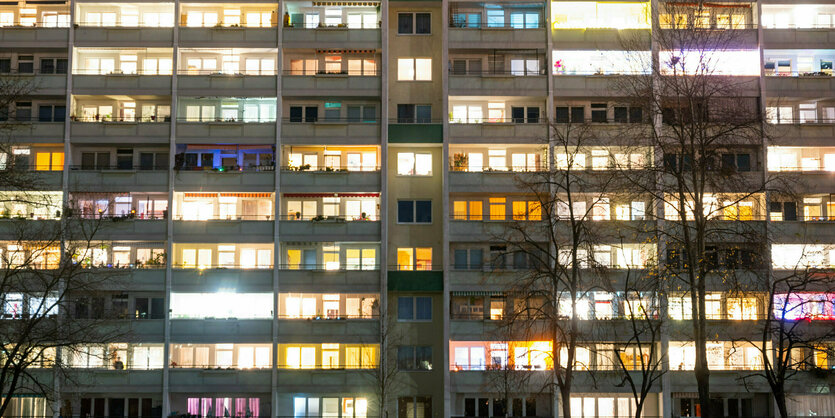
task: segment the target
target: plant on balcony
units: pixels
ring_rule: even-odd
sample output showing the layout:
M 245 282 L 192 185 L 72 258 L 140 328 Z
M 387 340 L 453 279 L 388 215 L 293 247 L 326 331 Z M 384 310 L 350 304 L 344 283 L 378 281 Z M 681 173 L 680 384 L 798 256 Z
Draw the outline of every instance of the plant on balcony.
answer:
M 455 153 L 453 156 L 453 171 L 465 171 L 468 165 L 468 158 L 467 154 L 463 153 Z

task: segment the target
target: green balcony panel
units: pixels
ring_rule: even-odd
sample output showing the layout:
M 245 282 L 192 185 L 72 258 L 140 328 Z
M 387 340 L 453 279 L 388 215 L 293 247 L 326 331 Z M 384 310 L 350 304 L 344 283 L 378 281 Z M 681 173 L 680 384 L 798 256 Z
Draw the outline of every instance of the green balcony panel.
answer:
M 389 143 L 443 143 L 443 128 L 442 124 L 389 124 L 388 139 Z
M 438 292 L 443 291 L 443 271 L 388 271 L 388 291 L 415 291 Z

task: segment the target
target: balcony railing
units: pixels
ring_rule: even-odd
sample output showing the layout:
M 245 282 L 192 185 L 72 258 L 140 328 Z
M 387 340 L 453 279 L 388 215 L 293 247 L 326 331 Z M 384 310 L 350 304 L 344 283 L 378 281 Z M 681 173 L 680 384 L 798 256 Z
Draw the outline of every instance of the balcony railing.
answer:
M 766 77 L 822 77 L 826 78 L 835 76 L 835 74 L 831 71 L 814 71 L 810 72 L 788 71 L 783 71 L 775 72 L 772 70 L 766 69 L 765 74 Z
M 378 70 L 371 71 L 367 70 L 340 70 L 336 71 L 326 70 L 284 70 L 282 75 L 287 76 L 340 76 L 361 77 L 359 76 L 373 77 L 380 76 L 381 72 Z
M 279 219 L 283 221 L 315 222 L 346 222 L 379 221 L 381 217 L 374 215 L 375 216 L 364 215 L 350 216 L 344 215 L 340 216 L 324 215 L 302 215 L 298 214 L 294 215 L 291 214 L 287 215 L 280 215 Z
M 415 117 L 399 117 L 397 118 L 391 118 L 387 121 L 391 124 L 441 124 L 446 120 L 442 119 L 429 118 Z
M 321 117 L 317 116 L 313 117 L 299 116 L 301 117 L 288 117 L 282 118 L 282 122 L 297 123 L 310 123 L 327 124 L 331 123 L 336 124 L 354 123 L 371 124 L 376 124 L 380 122 L 379 118 L 375 116 L 374 118 L 350 117 Z
M 68 28 L 70 27 L 69 23 L 57 23 L 53 21 L 46 22 L 41 20 L 33 21 L 28 21 L 23 23 L 19 20 L 6 24 L 4 24 L 0 29 L 7 29 L 30 28 Z
M 171 72 L 161 72 L 157 70 L 142 70 L 138 69 L 130 70 L 125 70 L 115 69 L 106 71 L 94 69 L 79 69 L 77 68 L 72 70 L 72 75 L 92 75 L 115 76 L 141 76 L 145 75 L 164 76 L 171 76 Z
M 275 165 L 259 165 L 241 166 L 235 165 L 212 167 L 188 166 L 175 166 L 174 171 L 199 171 L 219 173 L 257 172 L 271 172 L 275 171 Z
M 161 117 L 153 116 L 135 116 L 129 117 L 106 115 L 84 116 L 70 115 L 71 122 L 96 123 L 108 122 L 111 123 L 153 123 L 170 122 L 171 120 L 170 116 Z
M 449 74 L 453 76 L 528 76 L 543 76 L 547 75 L 547 70 L 544 68 L 537 70 L 532 70 L 528 69 L 522 70 L 499 70 L 495 69 L 479 70 L 467 70 L 465 71 L 449 68 Z
M 767 119 L 766 122 L 773 125 L 808 125 L 831 124 L 835 124 L 835 118 L 781 118 L 775 119 Z
M 182 263 L 173 263 L 172 267 L 176 269 L 191 270 L 218 269 L 230 269 L 253 270 L 268 270 L 273 268 L 273 264 L 265 265 L 249 264 L 245 265 L 237 264 L 193 264 L 180 262 Z
M 328 264 L 312 263 L 302 263 L 296 264 L 282 263 L 284 264 L 278 264 L 278 270 L 303 271 L 332 271 L 336 272 L 357 271 L 379 271 L 380 267 L 379 264 L 368 265 L 354 264 L 347 265 L 343 262 L 336 268 Z
M 197 124 L 206 123 L 220 123 L 239 124 L 243 123 L 252 124 L 261 124 L 268 123 L 275 124 L 276 120 L 274 118 L 254 119 L 249 119 L 242 117 L 203 117 L 198 119 L 194 119 L 186 117 L 177 117 L 176 119 L 178 123 L 193 123 Z
M 523 173 L 544 172 L 548 172 L 548 168 L 544 166 L 541 167 L 519 166 L 491 167 L 482 167 L 479 169 L 471 169 L 466 166 L 456 165 L 452 162 L 449 167 L 450 171 L 455 172 L 489 173 Z
M 335 173 L 358 172 L 377 172 L 381 170 L 381 166 L 368 166 L 364 167 L 350 166 L 332 166 L 312 167 L 308 164 L 298 166 L 282 166 L 280 171 L 291 172 L 331 172 Z
M 129 171 L 133 170 L 150 171 L 163 171 L 168 170 L 168 165 L 134 165 L 130 164 L 108 165 L 81 165 L 70 165 L 70 170 L 77 171 Z
M 274 216 L 272 214 L 250 215 L 236 215 L 216 216 L 206 217 L 208 218 L 194 219 L 189 216 L 187 220 L 184 215 L 180 214 L 179 215 L 175 215 L 174 220 L 179 221 L 192 222 L 192 221 L 196 222 L 212 220 L 231 221 L 270 221 L 274 220 Z
M 507 118 L 491 118 L 487 117 L 471 118 L 460 118 L 452 117 L 448 120 L 450 124 L 483 124 L 487 125 L 492 124 L 546 124 L 548 119 L 543 116 L 536 118 L 527 117 Z
M 178 69 L 177 74 L 181 76 L 207 76 L 230 77 L 259 76 L 274 76 L 278 74 L 278 70 L 250 70 L 234 71 L 210 70 Z

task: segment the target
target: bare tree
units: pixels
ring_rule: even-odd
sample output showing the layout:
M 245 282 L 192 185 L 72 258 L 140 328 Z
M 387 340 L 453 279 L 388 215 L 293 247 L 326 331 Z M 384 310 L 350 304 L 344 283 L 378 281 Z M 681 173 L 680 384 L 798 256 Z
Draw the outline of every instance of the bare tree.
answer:
M 577 356 L 578 348 L 590 342 L 589 322 L 583 317 L 581 304 L 585 303 L 593 291 L 607 288 L 602 274 L 609 266 L 594 256 L 597 245 L 605 243 L 603 230 L 593 225 L 593 215 L 608 198 L 616 177 L 613 171 L 589 172 L 579 156 L 597 139 L 589 123 L 552 124 L 548 155 L 555 160 L 545 171 L 533 173 L 520 173 L 517 177 L 518 188 L 531 197 L 534 203 L 521 214 L 514 209 L 506 228 L 494 239 L 507 245 L 507 249 L 515 258 L 521 253 L 529 262 L 507 290 L 519 299 L 509 311 L 507 326 L 527 332 L 527 337 L 547 338 L 551 343 L 549 356 L 553 363 L 551 377 L 542 390 L 559 394 L 563 416 L 571 416 L 570 396 L 578 367 L 587 371 L 590 365 L 581 363 Z
M 665 258 L 660 272 L 670 289 L 682 289 L 690 298 L 692 325 L 689 336 L 695 343 L 695 373 L 702 417 L 716 416 L 710 411 L 710 371 L 708 367 L 706 344 L 709 337 L 707 330 L 706 294 L 710 288 L 733 276 L 741 264 L 751 265 L 762 251 L 765 234 L 763 223 L 753 222 L 756 212 L 764 212 L 764 195 L 771 183 L 762 170 L 764 135 L 756 81 L 760 68 L 738 68 L 746 59 L 735 60 L 733 55 L 744 42 L 746 33 L 729 20 L 717 28 L 700 18 L 707 11 L 705 3 L 666 2 L 660 1 L 651 36 L 652 53 L 648 52 L 645 43 L 625 39 L 624 48 L 633 53 L 637 75 L 619 79 L 615 87 L 623 96 L 633 98 L 635 105 L 649 111 L 650 130 L 646 136 L 621 138 L 624 142 L 652 147 L 655 163 L 640 171 L 623 171 L 623 176 L 652 199 L 654 208 L 647 215 L 654 217 L 659 248 Z M 728 14 L 748 14 L 750 10 L 729 8 Z M 748 153 L 748 159 L 737 159 L 736 154 Z
M 816 366 L 815 354 L 835 337 L 835 330 L 829 325 L 815 322 L 820 319 L 827 319 L 835 304 L 828 297 L 835 289 L 829 273 L 809 265 L 811 260 L 820 258 L 821 254 L 811 246 L 804 246 L 803 257 L 789 270 L 771 273 L 770 280 L 763 280 L 767 292 L 746 292 L 740 288 L 736 290 L 738 295 L 763 299 L 765 310 L 759 319 L 755 336 L 736 338 L 738 342 L 756 349 L 762 362 L 762 369 L 743 376 L 742 380 L 746 385 L 750 380 L 761 379 L 767 382 L 779 414 L 782 418 L 790 417 L 787 402 L 787 387 L 799 374 Z
M 403 335 L 397 327 L 395 319 L 387 314 L 382 314 L 379 338 L 373 342 L 379 343 L 379 357 L 377 367 L 366 369 L 366 376 L 374 388 L 380 417 L 385 418 L 389 417 L 389 410 L 397 404 L 392 400 L 405 383 L 400 377 L 400 370 L 397 363 L 397 346 Z
M 663 353 L 660 346 L 663 329 L 663 316 L 660 310 L 660 299 L 664 289 L 653 267 L 648 267 L 645 274 L 628 271 L 623 284 L 623 297 L 630 307 L 624 311 L 625 324 L 619 322 L 614 334 L 619 341 L 615 343 L 612 355 L 615 368 L 623 374 L 621 385 L 626 384 L 632 393 L 636 408 L 633 417 L 640 418 L 644 412 L 645 401 L 665 372 L 663 366 Z
M 102 283 L 115 284 L 119 275 L 112 272 L 94 272 L 83 261 L 97 244 L 93 241 L 101 222 L 71 218 L 62 205 L 61 197 L 45 191 L 50 189 L 31 169 L 31 163 L 25 159 L 16 160 L 11 148 L 16 144 L 15 131 L 25 127 L 28 121 L 11 120 L 0 122 L 0 153 L 4 167 L 0 171 L 0 236 L 4 244 L 0 257 L 0 342 L 0 391 L 0 415 L 5 415 L 18 394 L 33 394 L 54 400 L 61 381 L 71 381 L 75 378 L 65 358 L 88 344 L 101 344 L 124 340 L 126 334 L 117 327 L 103 325 L 106 320 L 77 319 L 73 312 L 73 301 L 79 295 L 87 295 L 100 291 Z M 32 93 L 37 86 L 28 77 L 0 76 L 0 109 L 5 112 L 14 103 Z

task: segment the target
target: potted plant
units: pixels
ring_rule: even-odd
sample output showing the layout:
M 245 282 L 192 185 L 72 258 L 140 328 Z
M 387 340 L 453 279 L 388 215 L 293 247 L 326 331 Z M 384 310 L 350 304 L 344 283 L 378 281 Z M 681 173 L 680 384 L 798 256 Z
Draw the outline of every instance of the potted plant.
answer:
M 453 156 L 453 171 L 465 171 L 467 167 L 468 163 L 468 156 L 464 153 L 455 153 Z

